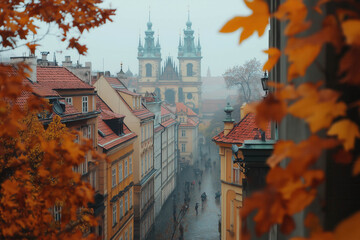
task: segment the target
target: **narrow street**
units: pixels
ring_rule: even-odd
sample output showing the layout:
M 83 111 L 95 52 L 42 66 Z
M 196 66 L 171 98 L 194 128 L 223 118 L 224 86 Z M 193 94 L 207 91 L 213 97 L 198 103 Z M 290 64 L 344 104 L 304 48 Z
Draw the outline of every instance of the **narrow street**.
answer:
M 212 143 L 210 148 L 206 145 L 206 152 L 211 151 L 211 155 L 207 154 L 206 159 L 211 158 L 211 167 L 205 167 L 205 162 L 199 162 L 199 169 L 203 171 L 202 178 L 194 174 L 195 167 L 186 167 L 181 173 L 179 178 L 177 187 L 165 203 L 159 215 L 155 221 L 155 228 L 152 234 L 148 239 L 154 240 L 167 239 L 180 239 L 180 225 L 182 225 L 184 230 L 183 239 L 188 240 L 204 239 L 205 240 L 216 240 L 220 238 L 219 235 L 220 203 L 220 199 L 215 199 L 215 193 L 220 191 L 220 164 L 218 155 L 216 151 L 216 145 Z M 180 209 L 184 207 L 184 201 L 186 189 L 185 182 L 193 182 L 195 179 L 195 184 L 194 188 L 190 183 L 189 192 L 189 197 L 190 199 L 188 211 L 183 211 Z M 204 191 L 207 195 L 207 199 L 202 206 L 201 195 Z M 176 207 L 176 222 L 174 222 L 173 211 L 174 213 L 174 204 Z M 199 202 L 198 213 L 196 214 L 195 206 Z M 202 182 L 199 188 L 199 180 Z M 174 225 L 177 228 L 174 230 Z

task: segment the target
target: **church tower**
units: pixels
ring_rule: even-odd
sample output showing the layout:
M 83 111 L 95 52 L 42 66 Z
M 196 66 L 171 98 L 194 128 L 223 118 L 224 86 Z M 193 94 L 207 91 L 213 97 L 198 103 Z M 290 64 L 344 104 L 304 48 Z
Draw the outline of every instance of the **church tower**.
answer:
M 200 38 L 198 38 L 198 42 L 195 46 L 194 31 L 192 28 L 192 23 L 190 20 L 190 15 L 188 12 L 188 20 L 186 23 L 186 29 L 184 29 L 184 38 L 182 43 L 180 38 L 178 49 L 178 56 L 179 62 L 180 76 L 183 86 L 183 97 L 184 103 L 198 113 L 201 106 L 201 58 L 202 60 L 201 51 Z
M 139 93 L 144 93 L 147 91 L 146 86 L 154 83 L 158 79 L 160 75 L 161 61 L 161 49 L 158 36 L 156 44 L 155 46 L 154 32 L 152 29 L 152 24 L 150 20 L 150 13 L 149 15 L 149 20 L 147 24 L 147 29 L 145 32 L 145 41 L 143 46 L 141 42 L 141 38 L 139 37 L 138 55 L 139 65 L 139 90 L 138 88 Z

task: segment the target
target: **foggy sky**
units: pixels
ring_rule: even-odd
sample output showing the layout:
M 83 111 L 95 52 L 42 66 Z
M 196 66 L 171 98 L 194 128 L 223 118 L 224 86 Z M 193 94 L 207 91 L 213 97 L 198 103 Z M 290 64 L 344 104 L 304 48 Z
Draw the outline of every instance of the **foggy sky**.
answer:
M 161 49 L 162 59 L 172 56 L 177 63 L 177 50 L 179 39 L 179 32 L 183 33 L 188 16 L 188 9 L 190 9 L 190 18 L 196 41 L 199 33 L 202 49 L 202 76 L 206 75 L 209 66 L 212 76 L 221 76 L 227 68 L 241 64 L 254 57 L 258 58 L 261 62 L 266 62 L 266 56 L 262 51 L 268 48 L 268 37 L 267 30 L 262 39 L 255 35 L 238 46 L 239 32 L 228 34 L 222 34 L 218 32 L 226 21 L 237 15 L 248 15 L 249 12 L 240 0 L 184 0 L 118 0 L 105 0 L 104 7 L 110 6 L 117 9 L 112 21 L 83 35 L 81 43 L 85 43 L 89 49 L 87 56 L 80 56 L 73 50 L 66 50 L 66 45 L 56 38 L 57 29 L 51 28 L 49 34 L 41 41 L 36 54 L 39 59 L 41 51 L 50 51 L 48 59 L 52 61 L 54 51 L 58 62 L 64 61 L 65 56 L 70 55 L 73 62 L 80 60 L 81 65 L 86 61 L 91 61 L 93 71 L 110 70 L 112 75 L 119 71 L 121 61 L 125 72 L 129 68 L 134 74 L 138 72 L 137 50 L 140 33 L 143 43 L 145 27 L 149 17 L 149 7 L 150 5 L 151 20 L 156 38 L 159 34 Z M 3 53 L 0 57 L 20 56 L 29 51 L 24 48 L 19 48 L 12 51 Z M 48 28 L 44 26 L 39 32 L 45 32 Z

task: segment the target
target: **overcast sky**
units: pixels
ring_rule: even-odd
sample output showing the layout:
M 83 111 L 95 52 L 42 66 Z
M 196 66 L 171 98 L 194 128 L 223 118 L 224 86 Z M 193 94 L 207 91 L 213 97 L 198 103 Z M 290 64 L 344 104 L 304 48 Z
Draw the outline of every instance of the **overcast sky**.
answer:
M 112 22 L 108 23 L 101 27 L 83 35 L 81 43 L 85 43 L 89 49 L 87 56 L 81 56 L 72 50 L 66 50 L 66 46 L 56 38 L 56 30 L 52 28 L 50 34 L 41 42 L 36 54 L 40 58 L 40 51 L 50 51 L 49 59 L 53 60 L 53 53 L 56 52 L 57 61 L 63 61 L 66 55 L 70 55 L 73 62 L 80 60 L 81 65 L 86 61 L 91 61 L 93 71 L 110 70 L 112 75 L 120 71 L 120 62 L 123 62 L 125 72 L 129 68 L 134 73 L 138 73 L 137 47 L 140 33 L 143 43 L 144 33 L 148 19 L 150 6 L 151 20 L 156 35 L 160 36 L 161 53 L 163 59 L 171 55 L 176 60 L 179 37 L 179 33 L 183 32 L 188 15 L 188 9 L 190 9 L 190 19 L 193 23 L 192 27 L 197 38 L 199 33 L 202 49 L 202 75 L 205 76 L 209 66 L 213 76 L 221 76 L 227 68 L 241 64 L 250 59 L 255 57 L 262 62 L 266 62 L 266 56 L 262 51 L 268 48 L 268 32 L 261 38 L 254 36 L 238 46 L 239 33 L 223 34 L 218 32 L 226 21 L 237 15 L 246 15 L 250 13 L 240 0 L 165 0 L 104 0 L 104 6 L 111 6 L 117 10 Z M 2 53 L 2 58 L 22 55 L 27 51 L 23 47 L 13 51 Z M 42 31 L 48 29 L 44 27 Z

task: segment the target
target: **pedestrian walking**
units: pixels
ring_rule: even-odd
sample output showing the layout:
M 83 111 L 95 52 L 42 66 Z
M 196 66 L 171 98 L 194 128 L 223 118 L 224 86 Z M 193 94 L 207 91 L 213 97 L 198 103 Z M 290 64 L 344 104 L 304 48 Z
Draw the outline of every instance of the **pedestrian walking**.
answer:
M 198 183 L 199 185 L 199 190 L 201 187 L 201 181 L 200 179 Z
M 199 203 L 196 203 L 195 207 L 196 215 L 198 215 L 198 207 Z

